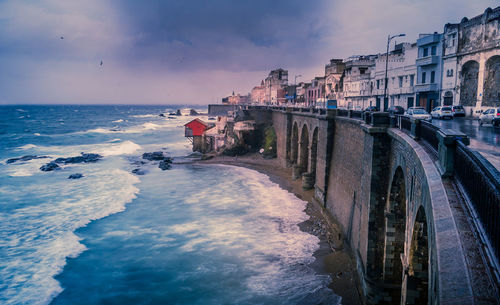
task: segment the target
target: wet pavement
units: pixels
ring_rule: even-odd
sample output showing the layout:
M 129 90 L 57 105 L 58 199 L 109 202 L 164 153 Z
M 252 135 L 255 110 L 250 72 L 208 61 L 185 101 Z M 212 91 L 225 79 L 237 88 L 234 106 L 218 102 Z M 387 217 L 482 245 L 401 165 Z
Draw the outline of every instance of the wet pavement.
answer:
M 434 119 L 433 118 L 432 123 L 437 126 L 444 129 L 452 129 L 460 131 L 466 134 L 470 139 L 470 143 L 469 147 L 478 151 L 500 171 L 500 127 L 494 127 L 490 124 L 484 124 L 483 126 L 479 126 L 477 119 L 473 120 L 468 118 L 455 118 L 451 120 L 447 119 L 446 120 Z

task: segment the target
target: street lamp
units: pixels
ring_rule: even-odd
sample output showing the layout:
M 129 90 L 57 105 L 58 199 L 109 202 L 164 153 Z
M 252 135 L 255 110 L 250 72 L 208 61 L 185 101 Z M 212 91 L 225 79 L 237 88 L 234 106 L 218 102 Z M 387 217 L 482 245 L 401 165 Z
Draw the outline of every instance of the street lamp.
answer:
M 294 80 L 294 85 L 296 85 L 296 80 L 298 77 L 302 77 L 302 75 L 295 75 Z
M 400 34 L 392 36 L 388 35 L 387 45 L 386 58 L 385 72 L 384 85 L 384 110 L 386 110 L 385 107 L 385 103 L 386 99 L 388 101 L 387 93 L 388 77 L 388 58 L 389 46 L 390 42 L 393 38 L 406 36 L 404 35 L 406 34 Z

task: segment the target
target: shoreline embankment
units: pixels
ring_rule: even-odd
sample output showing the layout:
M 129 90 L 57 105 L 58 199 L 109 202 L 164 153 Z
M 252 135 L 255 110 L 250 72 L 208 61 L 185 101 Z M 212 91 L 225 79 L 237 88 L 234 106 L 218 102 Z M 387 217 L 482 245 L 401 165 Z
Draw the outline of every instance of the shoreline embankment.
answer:
M 307 202 L 307 206 L 305 212 L 311 217 L 306 221 L 298 225 L 301 230 L 318 237 L 320 241 L 318 250 L 314 253 L 315 261 L 311 266 L 318 274 L 330 274 L 332 281 L 329 286 L 336 294 L 342 297 L 342 304 L 346 305 L 355 304 L 355 305 L 362 304 L 359 286 L 359 281 L 356 269 L 356 264 L 351 250 L 347 245 L 343 243 L 343 235 L 339 225 L 335 221 L 321 206 L 314 198 L 314 190 L 304 190 L 300 180 L 291 180 L 292 174 L 291 169 L 283 168 L 279 163 L 277 159 L 265 159 L 258 153 L 235 157 L 221 156 L 216 156 L 207 160 L 193 161 L 197 164 L 222 164 L 243 167 L 257 171 L 268 176 L 273 182 L 278 184 L 282 188 L 292 193 L 299 198 Z

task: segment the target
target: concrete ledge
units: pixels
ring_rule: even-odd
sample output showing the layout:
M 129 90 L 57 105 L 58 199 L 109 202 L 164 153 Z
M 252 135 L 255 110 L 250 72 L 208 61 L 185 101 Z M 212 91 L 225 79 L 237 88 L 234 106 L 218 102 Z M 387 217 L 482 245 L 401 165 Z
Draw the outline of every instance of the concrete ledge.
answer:
M 472 285 L 468 272 L 465 257 L 456 225 L 445 189 L 441 179 L 441 175 L 431 159 L 422 147 L 417 142 L 400 130 L 392 128 L 388 130 L 388 134 L 394 139 L 409 148 L 413 150 L 420 165 L 424 170 L 427 187 L 423 189 L 428 195 L 430 206 L 426 206 L 426 202 L 423 202 L 424 206 L 432 231 L 429 235 L 430 240 L 429 244 L 434 248 L 430 252 L 431 267 L 437 270 L 431 270 L 430 280 L 433 281 L 433 276 L 437 277 L 436 287 L 438 304 L 474 304 L 474 298 L 471 287 Z M 433 252 L 436 256 L 437 266 L 432 266 Z

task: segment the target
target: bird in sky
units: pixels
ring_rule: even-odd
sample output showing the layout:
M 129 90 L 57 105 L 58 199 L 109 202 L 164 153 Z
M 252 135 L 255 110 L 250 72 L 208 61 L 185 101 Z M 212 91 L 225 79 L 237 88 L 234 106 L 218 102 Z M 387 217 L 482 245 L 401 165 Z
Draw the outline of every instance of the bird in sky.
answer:
M 103 61 L 101 59 L 100 64 L 100 66 L 103 66 Z
M 62 36 L 59 38 L 62 40 L 65 38 Z

